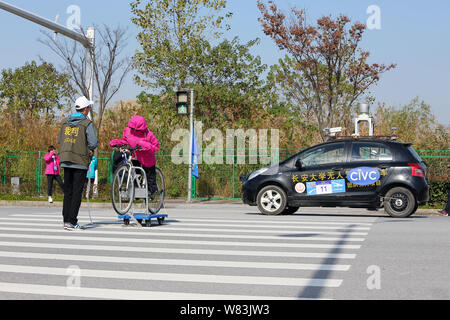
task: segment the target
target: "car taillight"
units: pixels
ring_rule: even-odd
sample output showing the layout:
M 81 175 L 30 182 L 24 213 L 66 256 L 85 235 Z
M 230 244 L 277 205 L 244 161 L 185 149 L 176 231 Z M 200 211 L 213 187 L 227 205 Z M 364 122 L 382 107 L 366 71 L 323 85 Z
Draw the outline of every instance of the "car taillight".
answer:
M 408 164 L 412 169 L 412 176 L 419 177 L 425 177 L 425 172 L 424 168 L 423 168 L 419 165 L 415 163 L 408 163 Z

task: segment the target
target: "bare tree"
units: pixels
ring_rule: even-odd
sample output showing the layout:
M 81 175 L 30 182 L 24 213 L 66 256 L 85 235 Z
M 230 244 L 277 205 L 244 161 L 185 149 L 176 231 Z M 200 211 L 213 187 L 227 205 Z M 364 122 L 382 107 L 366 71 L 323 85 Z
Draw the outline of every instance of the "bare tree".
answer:
M 38 40 L 47 46 L 64 61 L 64 71 L 70 75 L 73 83 L 73 87 L 78 89 L 79 93 L 87 97 L 89 96 L 89 82 L 90 76 L 86 71 L 91 59 L 93 60 L 94 84 L 94 96 L 98 102 L 98 113 L 93 120 L 99 133 L 100 131 L 104 112 L 109 102 L 121 87 L 126 76 L 131 69 L 131 59 L 128 57 L 123 57 L 123 51 L 126 46 L 127 29 L 118 26 L 113 29 L 103 24 L 102 28 L 96 27 L 96 42 L 94 48 L 89 48 L 89 54 L 86 54 L 86 50 L 82 45 L 77 42 L 64 39 L 56 38 L 53 33 L 43 32 L 47 38 Z M 84 30 L 81 30 L 84 35 Z
M 324 140 L 323 129 L 343 123 L 347 126 L 350 125 L 352 109 L 357 101 L 368 92 L 369 88 L 380 80 L 381 74 L 395 68 L 395 64 L 386 65 L 374 63 L 368 64 L 369 51 L 360 50 L 359 45 L 366 27 L 360 23 L 351 24 L 348 17 L 341 15 L 335 19 L 327 16 L 318 19 L 316 27 L 306 23 L 305 11 L 292 8 L 291 22 L 287 21 L 286 17 L 277 7 L 273 1 L 269 1 L 267 6 L 258 0 L 257 5 L 262 15 L 260 20 L 264 33 L 272 38 L 278 47 L 288 53 L 290 57 L 286 65 L 289 69 L 287 73 L 282 69 L 278 69 L 279 73 L 283 73 L 291 90 L 295 90 L 298 98 L 307 106 L 307 110 L 313 111 L 320 134 Z

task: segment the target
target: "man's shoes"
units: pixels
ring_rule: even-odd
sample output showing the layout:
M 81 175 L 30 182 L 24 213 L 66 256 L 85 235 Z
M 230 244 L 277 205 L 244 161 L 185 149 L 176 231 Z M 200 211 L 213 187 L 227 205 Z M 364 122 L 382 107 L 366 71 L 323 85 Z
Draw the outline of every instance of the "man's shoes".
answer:
M 48 197 L 48 202 L 51 203 L 53 203 L 53 200 L 51 196 Z
M 73 231 L 82 230 L 83 228 L 78 224 L 72 225 L 74 224 L 69 223 L 65 223 L 64 225 L 64 229 L 69 231 Z
M 439 210 L 438 213 L 439 213 L 443 216 L 448 216 L 448 212 L 444 209 L 443 210 Z

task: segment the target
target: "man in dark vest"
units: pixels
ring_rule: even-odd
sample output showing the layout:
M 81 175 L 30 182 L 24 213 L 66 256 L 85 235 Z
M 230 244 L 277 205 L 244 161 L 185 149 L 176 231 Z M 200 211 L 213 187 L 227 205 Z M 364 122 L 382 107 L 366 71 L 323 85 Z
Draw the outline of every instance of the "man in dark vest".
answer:
M 61 167 L 64 168 L 64 182 L 65 186 L 64 191 L 63 211 L 62 212 L 65 230 L 77 230 L 81 228 L 77 218 L 81 203 L 83 187 L 90 162 L 90 150 L 97 148 L 98 141 L 95 129 L 93 123 L 88 117 L 93 102 L 82 96 L 77 99 L 75 103 L 76 112 L 63 121 L 58 137 L 58 142 L 60 146 L 60 159 Z

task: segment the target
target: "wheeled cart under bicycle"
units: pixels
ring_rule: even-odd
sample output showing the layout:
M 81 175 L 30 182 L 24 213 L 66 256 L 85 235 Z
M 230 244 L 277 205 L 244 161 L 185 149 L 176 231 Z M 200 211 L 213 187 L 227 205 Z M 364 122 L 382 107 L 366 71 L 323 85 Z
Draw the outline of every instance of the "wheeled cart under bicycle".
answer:
M 157 219 L 158 224 L 161 225 L 163 224 L 165 219 L 168 215 L 166 214 L 152 214 L 148 215 L 144 214 L 133 214 L 134 219 L 136 219 L 138 223 L 147 227 L 151 227 L 151 219 Z M 130 215 L 126 214 L 127 215 L 119 215 L 118 218 L 124 221 L 124 225 L 129 225 L 132 218 Z

